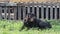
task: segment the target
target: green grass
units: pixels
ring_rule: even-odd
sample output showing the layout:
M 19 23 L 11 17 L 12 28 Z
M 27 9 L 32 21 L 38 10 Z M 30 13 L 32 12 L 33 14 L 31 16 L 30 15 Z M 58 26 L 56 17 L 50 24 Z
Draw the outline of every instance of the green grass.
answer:
M 19 31 L 23 24 L 21 21 L 10 21 L 4 20 L 0 20 L 0 34 L 60 34 L 60 21 L 54 20 L 49 20 L 51 21 L 47 20 L 50 22 L 51 22 L 52 28 L 48 30 L 49 29 L 43 30 L 37 30 L 37 28 L 34 28 L 33 30 L 33 28 L 27 31 L 26 30 L 25 32 L 26 28 L 24 30 L 20 31 Z

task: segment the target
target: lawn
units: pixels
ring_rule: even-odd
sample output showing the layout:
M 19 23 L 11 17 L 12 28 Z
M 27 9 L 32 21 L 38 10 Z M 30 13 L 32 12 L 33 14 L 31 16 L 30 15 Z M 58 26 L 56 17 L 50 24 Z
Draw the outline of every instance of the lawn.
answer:
M 60 34 L 60 21 L 54 20 L 47 20 L 51 23 L 52 27 L 52 28 L 48 30 L 49 29 L 43 30 L 37 30 L 37 28 L 33 28 L 27 31 L 26 32 L 26 27 L 24 30 L 20 31 L 19 31 L 23 24 L 22 21 L 14 21 L 8 20 L 10 21 L 4 20 L 0 20 L 0 34 Z

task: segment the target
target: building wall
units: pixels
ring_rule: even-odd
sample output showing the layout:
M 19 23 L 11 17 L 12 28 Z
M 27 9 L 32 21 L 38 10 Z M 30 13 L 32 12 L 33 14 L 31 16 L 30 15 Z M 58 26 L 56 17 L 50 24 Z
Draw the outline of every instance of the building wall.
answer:
M 47 2 L 49 0 L 17 0 L 19 1 L 15 0 L 11 0 L 11 2 Z
M 60 0 L 10 0 L 10 2 L 60 2 Z
M 60 2 L 60 0 L 0 0 L 0 2 Z

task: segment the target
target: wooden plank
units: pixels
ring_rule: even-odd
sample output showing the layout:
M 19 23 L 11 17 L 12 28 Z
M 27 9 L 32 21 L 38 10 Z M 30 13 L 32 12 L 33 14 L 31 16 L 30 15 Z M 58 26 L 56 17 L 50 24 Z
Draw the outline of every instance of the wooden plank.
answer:
M 26 7 L 23 7 L 23 18 L 24 20 L 26 13 L 25 15 L 26 11 Z
M 48 7 L 46 7 L 46 19 L 48 19 L 48 14 L 49 10 L 48 12 Z
M 30 7 L 28 5 L 27 9 L 28 7 L 28 12 L 26 13 L 30 13 Z
M 21 20 L 21 8 L 22 7 L 18 6 L 18 20 Z
M 54 8 L 50 7 L 50 20 L 54 19 L 53 18 L 53 9 Z
M 39 18 L 39 7 L 35 7 L 37 8 L 37 18 Z
M 17 17 L 16 13 L 17 15 L 17 7 L 14 7 L 14 20 L 16 20 L 16 15 Z
M 2 18 L 2 7 L 0 7 L 0 21 Z
M 34 13 L 34 5 L 32 8 L 32 13 Z

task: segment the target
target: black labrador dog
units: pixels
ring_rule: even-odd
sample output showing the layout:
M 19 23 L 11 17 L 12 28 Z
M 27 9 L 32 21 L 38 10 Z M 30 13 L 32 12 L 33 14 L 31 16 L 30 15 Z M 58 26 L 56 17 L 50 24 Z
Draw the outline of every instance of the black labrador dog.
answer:
M 22 27 L 20 30 L 20 31 L 24 29 L 26 27 L 27 27 L 27 31 L 28 30 L 33 27 L 35 28 L 38 27 L 38 29 L 42 29 L 51 28 L 52 27 L 50 23 L 46 21 L 42 21 L 42 20 L 36 18 L 35 14 L 31 13 L 28 13 L 25 17 L 23 26 Z

